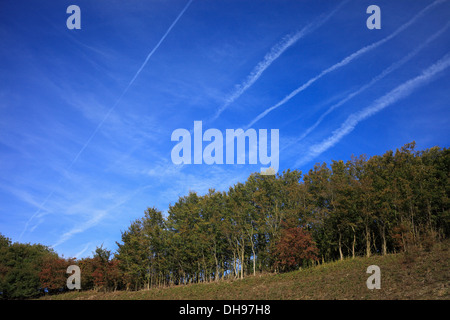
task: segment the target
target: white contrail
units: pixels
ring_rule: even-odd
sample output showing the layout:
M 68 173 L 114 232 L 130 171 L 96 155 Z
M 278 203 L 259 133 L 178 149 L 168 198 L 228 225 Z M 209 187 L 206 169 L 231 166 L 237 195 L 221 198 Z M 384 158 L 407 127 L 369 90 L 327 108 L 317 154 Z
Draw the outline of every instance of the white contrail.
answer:
M 29 218 L 24 227 L 19 237 L 19 241 L 20 241 L 23 235 L 28 228 L 29 223 L 41 212 L 44 207 L 51 196 L 53 195 L 54 191 L 51 191 L 40 205 L 34 214 Z M 61 182 L 62 178 L 58 181 Z
M 320 17 L 315 21 L 307 25 L 302 29 L 296 33 L 285 36 L 281 41 L 271 48 L 271 50 L 265 55 L 264 59 L 255 66 L 244 82 L 236 87 L 235 91 L 226 98 L 224 104 L 219 108 L 214 116 L 209 121 L 213 121 L 218 118 L 223 111 L 243 94 L 248 89 L 255 83 L 266 69 L 281 55 L 290 47 L 296 43 L 296 42 L 322 25 L 327 21 L 348 1 L 345 1 L 340 3 L 337 7 L 328 14 Z
M 108 111 L 104 117 L 97 126 L 91 135 L 73 159 L 68 167 L 66 171 L 71 169 L 72 167 L 89 144 L 107 119 L 120 102 L 123 97 L 129 89 L 144 68 L 151 57 L 159 47 L 164 40 L 175 25 L 189 7 L 193 0 L 189 0 L 189 1 L 176 18 L 153 49 L 150 52 L 147 56 L 145 60 L 128 84 L 117 100 L 114 104 Z M 51 196 L 53 195 L 54 191 L 51 191 L 47 196 L 39 208 L 30 218 L 26 223 L 24 229 L 20 235 L 19 240 L 23 235 L 32 219 L 38 214 L 45 205 Z M 62 182 L 62 176 L 57 184 L 58 185 Z
M 252 120 L 245 128 L 251 127 L 251 126 L 264 117 L 270 112 L 276 109 L 284 104 L 318 80 L 327 74 L 350 63 L 350 62 L 364 54 L 376 48 L 394 37 L 404 30 L 416 21 L 427 11 L 438 4 L 448 0 L 437 0 L 423 9 L 410 20 L 406 23 L 399 27 L 398 29 L 388 36 L 370 45 L 364 47 L 353 53 L 345 58 L 339 62 L 328 68 L 316 76 L 312 78 L 289 94 L 283 99 L 276 104 L 268 108 Z
M 357 90 L 349 94 L 343 99 L 329 108 L 326 112 L 322 114 L 316 122 L 311 126 L 299 137 L 288 145 L 283 148 L 284 149 L 290 145 L 297 143 L 303 139 L 317 127 L 327 115 L 337 108 L 341 106 L 354 97 L 372 86 L 377 82 L 382 79 L 386 76 L 400 67 L 411 59 L 438 37 L 450 26 L 450 21 L 444 27 L 434 34 L 408 54 L 398 61 L 394 63 L 390 66 L 384 70 L 379 75 L 374 78 L 368 83 L 364 85 Z
M 120 102 L 123 97 L 129 89 L 141 72 L 146 65 L 149 60 L 154 53 L 159 47 L 169 33 L 191 4 L 193 0 L 190 0 L 183 9 L 173 22 L 159 41 L 156 45 L 150 52 L 141 66 L 136 73 L 118 99 L 113 106 L 109 109 L 107 113 L 101 121 L 97 126 L 94 131 L 72 161 L 68 168 L 69 169 L 71 168 L 85 149 L 89 144 L 103 124 L 112 112 Z
M 435 76 L 450 66 L 450 53 L 447 53 L 443 58 L 425 70 L 418 76 L 405 82 L 375 101 L 369 106 L 356 113 L 350 115 L 340 127 L 332 133 L 332 135 L 320 143 L 310 147 L 308 153 L 295 165 L 298 166 L 303 165 L 333 146 L 354 129 L 358 123 L 368 118 L 399 100 L 406 97 L 411 94 L 414 90 L 430 81 Z

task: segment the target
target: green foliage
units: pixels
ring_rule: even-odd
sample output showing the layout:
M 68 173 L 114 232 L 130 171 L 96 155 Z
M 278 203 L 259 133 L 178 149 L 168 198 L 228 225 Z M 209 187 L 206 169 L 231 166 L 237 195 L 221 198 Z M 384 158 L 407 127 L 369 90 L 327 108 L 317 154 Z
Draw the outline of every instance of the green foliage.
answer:
M 57 256 L 53 251 L 45 246 L 38 244 L 29 244 L 13 243 L 2 235 L 0 235 L 0 286 L 1 298 L 18 299 L 31 297 L 39 295 L 41 288 L 39 274 L 45 259 L 51 257 Z
M 398 250 L 405 250 L 408 245 L 430 246 L 437 239 L 447 237 L 449 233 L 448 206 L 449 153 L 447 149 L 434 148 L 419 152 L 414 151 L 415 143 L 410 143 L 395 152 L 389 151 L 382 155 L 369 158 L 365 156 L 354 157 L 349 161 L 332 161 L 330 168 L 325 164 L 318 164 L 305 175 L 296 170 L 270 176 L 254 173 L 243 183 L 238 183 L 222 193 L 211 190 L 202 197 L 193 191 L 170 206 L 166 220 L 155 208 L 147 210 L 144 219 L 132 223 L 128 231 L 123 233 L 117 257 L 121 262 L 122 270 L 136 289 L 144 287 L 239 278 L 259 272 L 287 271 L 319 257 L 323 262 L 361 255 L 384 254 Z M 282 226 L 287 223 L 291 224 L 290 229 Z
M 297 170 L 289 170 L 273 175 L 251 174 L 244 183 L 238 183 L 224 192 L 211 190 L 203 196 L 191 191 L 170 206 L 166 218 L 157 208 L 148 208 L 141 219 L 136 220 L 122 233 L 117 252 L 113 254 L 101 246 L 95 250 L 92 257 L 69 263 L 77 263 L 82 271 L 81 281 L 82 289 L 111 290 L 122 289 L 133 290 L 171 285 L 228 280 L 264 273 L 288 271 L 318 260 L 322 262 L 361 256 L 382 255 L 404 250 L 408 256 L 415 247 L 430 251 L 436 242 L 450 235 L 450 151 L 436 147 L 422 151 L 414 151 L 415 143 L 409 143 L 394 152 L 388 151 L 380 157 L 352 156 L 349 161 L 332 161 L 331 165 L 317 163 L 306 175 Z M 10 239 L 0 235 L 0 291 L 3 298 L 21 298 L 36 295 L 41 287 L 56 291 L 63 282 L 63 270 L 69 261 L 59 258 L 52 250 L 40 245 L 11 243 Z

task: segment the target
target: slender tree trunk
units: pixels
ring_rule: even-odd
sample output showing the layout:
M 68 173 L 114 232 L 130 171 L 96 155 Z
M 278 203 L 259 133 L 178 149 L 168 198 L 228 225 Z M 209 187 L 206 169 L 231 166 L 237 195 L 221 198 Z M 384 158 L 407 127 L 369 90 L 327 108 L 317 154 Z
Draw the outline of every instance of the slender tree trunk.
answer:
M 387 249 L 386 236 L 385 232 L 386 226 L 383 224 L 381 228 L 382 245 L 382 254 L 385 255 L 387 254 Z
M 216 267 L 216 273 L 214 278 L 216 282 L 219 281 L 220 269 L 220 267 L 216 254 L 214 255 Z
M 239 276 L 238 270 L 237 255 L 235 250 L 233 250 L 233 270 L 235 278 L 238 278 Z
M 370 231 L 368 226 L 366 223 L 366 256 L 369 257 L 371 256 L 371 250 L 370 235 Z
M 412 231 L 413 239 L 413 243 L 416 244 L 416 236 L 414 218 L 414 210 L 413 205 L 411 199 L 410 202 L 410 209 L 411 219 Z
M 241 279 L 245 278 L 244 277 L 244 255 L 245 247 L 243 246 L 242 245 L 241 261 Z
M 356 237 L 355 230 L 353 226 L 352 225 L 353 235 L 352 250 L 352 258 L 355 258 L 355 251 Z
M 379 252 L 378 251 L 376 244 L 376 239 L 375 234 L 376 233 L 372 232 L 372 242 L 375 252 Z
M 252 239 L 251 243 L 252 247 L 253 259 L 253 274 L 255 277 L 256 273 L 256 258 L 255 247 Z
M 430 201 L 431 200 L 427 199 L 427 206 L 428 218 L 429 230 L 431 237 L 432 235 L 433 241 L 435 238 L 435 233 L 433 227 L 432 218 L 432 214 Z
M 342 234 L 339 230 L 339 248 L 340 260 L 343 260 L 342 243 L 341 242 Z

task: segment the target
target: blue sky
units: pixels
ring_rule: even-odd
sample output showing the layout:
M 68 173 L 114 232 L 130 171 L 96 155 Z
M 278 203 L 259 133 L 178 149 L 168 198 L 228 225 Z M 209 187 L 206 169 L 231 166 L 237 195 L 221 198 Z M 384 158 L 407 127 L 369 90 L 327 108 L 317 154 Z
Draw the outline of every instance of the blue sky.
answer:
M 0 232 L 14 241 L 46 244 L 65 257 L 86 257 L 102 244 L 113 252 L 122 232 L 149 207 L 154 206 L 163 211 L 192 189 L 203 195 L 211 187 L 222 191 L 260 169 L 261 165 L 240 164 L 176 165 L 171 162 L 172 132 L 179 128 L 193 130 L 194 121 L 203 121 L 203 129 L 216 128 L 225 134 L 226 129 L 279 129 L 279 172 L 289 168 L 307 172 L 315 163 L 339 159 L 348 160 L 352 154 L 381 154 L 415 140 L 419 149 L 449 146 L 450 30 L 449 25 L 450 1 L 358 1 L 193 0 L 115 1 L 42 1 L 6 0 L 0 7 Z M 74 3 L 81 8 L 81 29 L 68 30 L 66 8 Z M 381 8 L 381 29 L 368 30 L 366 8 L 373 3 Z

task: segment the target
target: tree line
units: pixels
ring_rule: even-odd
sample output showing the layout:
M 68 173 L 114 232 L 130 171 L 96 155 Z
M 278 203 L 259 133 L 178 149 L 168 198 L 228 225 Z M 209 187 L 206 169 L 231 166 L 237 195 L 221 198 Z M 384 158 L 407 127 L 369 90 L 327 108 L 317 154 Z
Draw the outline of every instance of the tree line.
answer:
M 35 245 L 33 258 L 24 258 L 16 253 L 20 244 L 12 244 L 2 238 L 0 250 L 0 292 L 14 292 L 10 285 L 20 276 L 13 272 L 18 261 L 39 261 L 38 272 L 29 286 L 55 292 L 65 286 L 65 269 L 70 264 L 79 264 L 81 271 L 82 289 L 129 290 L 239 278 L 264 272 L 285 272 L 347 257 L 366 256 L 404 251 L 413 245 L 428 246 L 447 237 L 450 231 L 449 190 L 450 149 L 436 147 L 416 152 L 414 141 L 395 151 L 388 151 L 380 156 L 353 156 L 347 162 L 334 160 L 329 164 L 317 164 L 305 174 L 297 170 L 289 170 L 273 175 L 251 174 L 244 183 L 238 183 L 222 192 L 211 189 L 205 196 L 192 191 L 168 207 L 167 216 L 155 207 L 147 208 L 143 217 L 134 221 L 123 231 L 114 254 L 99 246 L 92 257 L 79 260 L 61 258 L 46 247 Z

